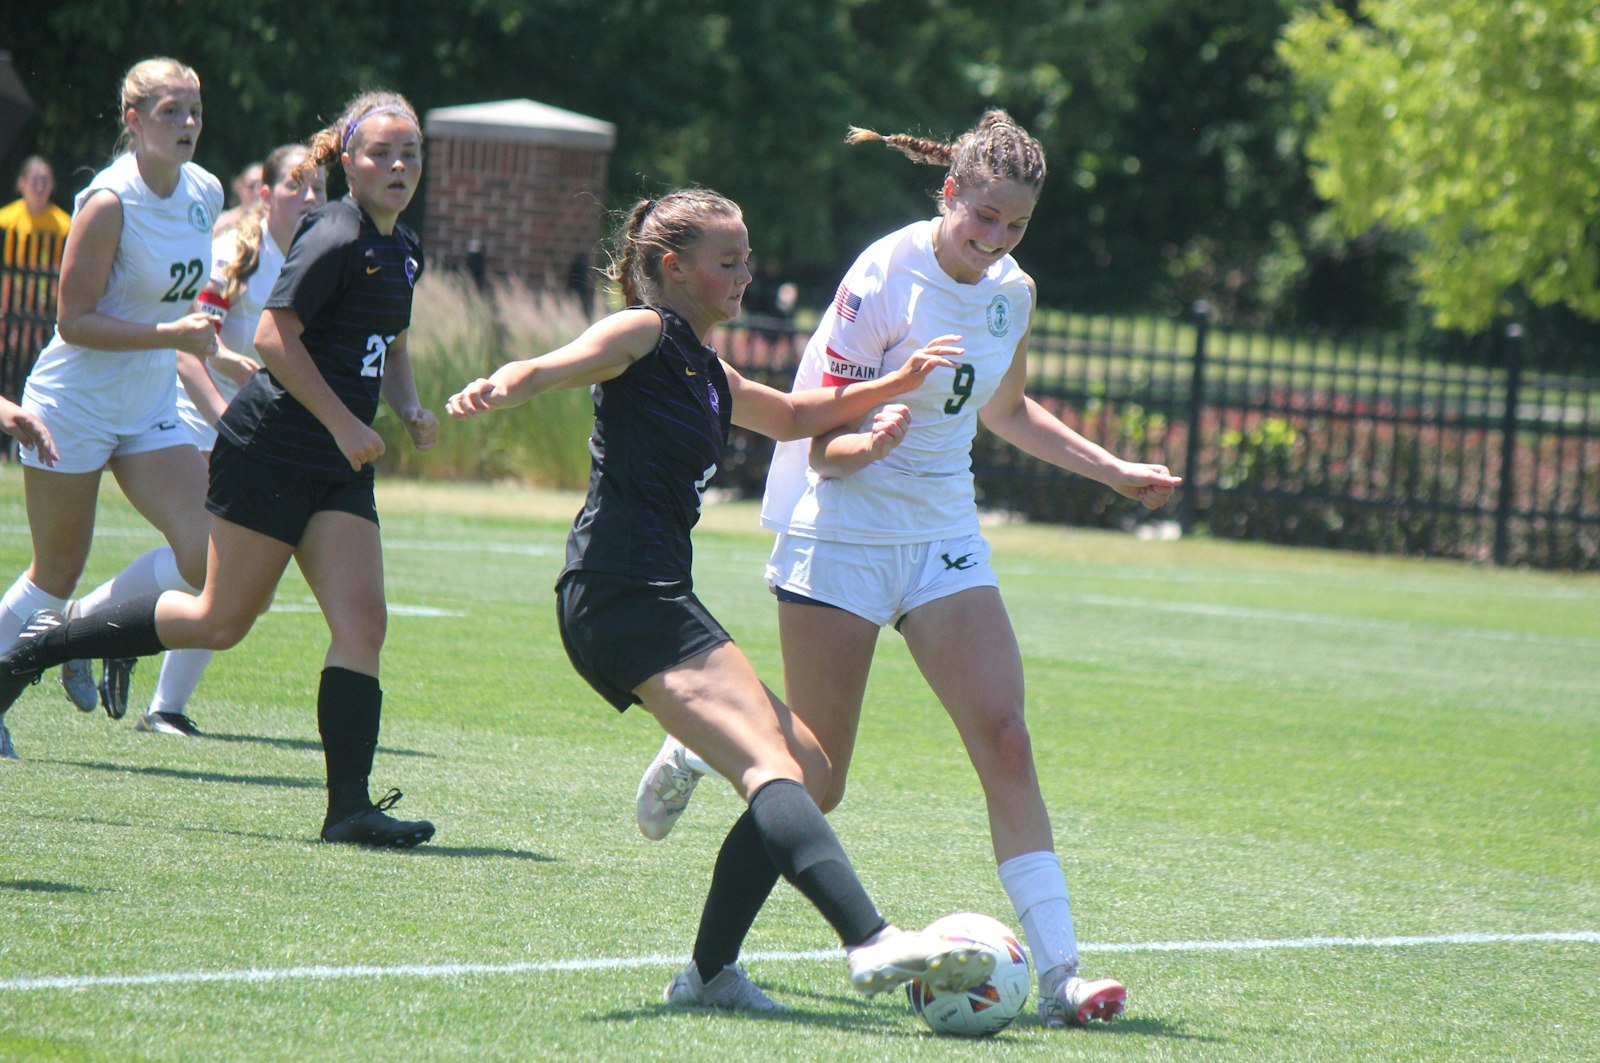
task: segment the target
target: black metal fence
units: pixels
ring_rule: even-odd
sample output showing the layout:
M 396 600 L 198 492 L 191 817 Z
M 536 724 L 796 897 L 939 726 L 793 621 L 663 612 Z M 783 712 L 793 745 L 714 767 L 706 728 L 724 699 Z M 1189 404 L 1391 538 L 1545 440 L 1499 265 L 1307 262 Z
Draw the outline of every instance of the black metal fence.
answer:
M 25 379 L 38 354 L 50 340 L 55 326 L 57 276 L 61 250 L 60 241 L 52 234 L 35 234 L 19 240 L 9 230 L 4 234 L 4 259 L 0 266 L 0 394 L 14 401 L 19 400 Z
M 1035 316 L 1030 344 L 1030 395 L 1072 427 L 1125 458 L 1165 463 L 1187 480 L 1174 507 L 1154 513 L 980 433 L 972 454 L 982 506 L 1045 521 L 1121 529 L 1156 520 L 1226 538 L 1574 570 L 1600 570 L 1600 352 L 1532 348 L 1518 327 L 1472 338 L 1439 333 L 1412 342 L 1393 338 L 1272 334 L 1214 327 L 1203 304 L 1186 320 L 1114 318 L 1045 311 Z M 786 387 L 807 337 L 782 322 L 752 318 L 723 338 L 730 362 L 756 378 Z M 759 492 L 771 446 L 758 439 L 740 438 L 728 480 L 745 492 Z

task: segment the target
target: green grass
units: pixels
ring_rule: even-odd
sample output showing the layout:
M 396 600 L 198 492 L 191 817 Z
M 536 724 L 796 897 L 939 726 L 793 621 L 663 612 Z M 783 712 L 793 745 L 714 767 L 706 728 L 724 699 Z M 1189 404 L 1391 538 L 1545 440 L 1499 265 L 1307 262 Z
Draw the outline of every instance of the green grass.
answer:
M 398 811 L 435 819 L 437 840 L 408 854 L 319 846 L 322 766 L 312 701 L 326 633 L 295 573 L 243 647 L 216 658 L 192 708 L 211 740 L 158 739 L 71 709 L 51 678 L 27 692 L 8 717 L 23 761 L 0 763 L 0 1059 L 8 1060 L 935 1060 L 1574 1060 L 1600 1058 L 1600 579 L 1189 540 L 1175 543 L 1015 525 L 991 528 L 1001 578 L 1028 665 L 1030 725 L 1091 975 L 1116 975 L 1130 986 L 1130 1013 L 1106 1029 L 1049 1033 L 1027 1018 L 990 1042 L 953 1042 L 928 1035 L 898 997 L 866 1001 L 850 992 L 828 928 L 788 886 L 779 888 L 748 944 L 754 978 L 796 1012 L 772 1021 L 665 1010 L 658 994 L 689 948 L 715 847 L 739 806 L 731 791 L 707 786 L 666 843 L 645 843 L 632 827 L 632 789 L 660 734 L 641 712 L 618 717 L 570 672 L 554 629 L 550 590 L 576 494 L 387 483 L 381 493 L 392 618 L 385 658 L 386 717 L 373 786 L 406 791 Z M 833 821 L 879 905 L 906 925 L 969 908 L 1016 922 L 994 877 L 978 787 L 950 728 L 893 633 L 883 636 L 848 798 Z M 767 543 L 748 504 L 712 507 L 697 542 L 700 592 L 774 685 L 779 681 L 774 610 L 759 580 Z M 153 533 L 108 489 L 86 588 L 153 543 Z M 0 465 L 0 569 L 20 572 L 29 555 L 17 469 Z M 135 673 L 135 707 L 147 700 L 157 669 L 148 661 Z

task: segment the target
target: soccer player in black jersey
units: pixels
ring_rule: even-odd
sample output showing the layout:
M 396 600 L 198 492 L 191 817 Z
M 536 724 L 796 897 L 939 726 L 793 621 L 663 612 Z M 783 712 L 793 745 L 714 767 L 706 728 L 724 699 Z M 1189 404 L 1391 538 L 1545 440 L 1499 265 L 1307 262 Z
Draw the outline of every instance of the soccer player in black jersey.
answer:
M 889 926 L 869 898 L 810 792 L 827 787 L 828 765 L 811 733 L 756 676 L 748 661 L 693 593 L 690 538 L 707 484 L 720 463 L 731 423 L 777 438 L 800 438 L 866 417 L 885 401 L 915 388 L 935 367 L 953 368 L 942 338 L 918 351 L 902 369 L 873 381 L 789 394 L 744 379 L 704 342 L 715 326 L 736 316 L 751 276 L 747 230 L 737 205 L 710 191 L 691 189 L 638 203 L 624 226 L 614 274 L 630 307 L 598 321 L 574 341 L 541 357 L 507 364 L 448 399 L 447 411 L 458 419 L 516 405 L 543 391 L 590 385 L 596 409 L 589 494 L 572 530 L 557 587 L 558 619 L 567 654 L 580 674 L 619 711 L 641 703 L 662 725 L 717 767 L 749 805 L 722 845 L 705 908 L 761 906 L 780 873 L 816 905 L 847 947 L 851 982 L 869 996 L 914 978 L 955 989 L 984 980 L 992 961 L 981 949 Z M 764 1011 L 779 1008 L 736 965 L 739 943 L 708 932 L 704 920 L 691 961 L 663 993 L 669 1003 Z M 875 430 L 888 446 L 905 432 L 906 408 L 892 405 L 874 416 Z
M 267 607 L 290 558 L 294 558 L 319 602 L 332 634 L 321 677 L 317 709 L 327 768 L 328 805 L 321 836 L 325 841 L 408 848 L 430 839 L 435 829 L 429 821 L 399 821 L 386 814 L 399 791 L 373 804 L 367 788 L 380 722 L 379 656 L 387 621 L 371 461 L 384 453 L 384 442 L 371 426 L 380 397 L 397 413 L 419 449 L 434 445 L 438 419 L 418 401 L 406 348 L 413 287 L 422 267 L 420 244 L 397 219 L 415 193 L 421 171 L 421 125 L 408 101 L 393 93 L 366 93 L 352 100 L 337 123 L 314 136 L 297 171 L 310 172 L 337 156 L 344 167 L 351 194 L 308 214 L 300 224 L 255 336 L 263 365 L 226 410 L 212 456 L 206 508 L 213 514 L 205 585 L 198 597 L 175 591 L 131 600 L 69 623 L 50 610 L 33 614 L 16 645 L 0 661 L 0 705 L 7 706 L 48 664 L 72 658 L 145 656 L 180 647 L 228 648 L 237 644 Z

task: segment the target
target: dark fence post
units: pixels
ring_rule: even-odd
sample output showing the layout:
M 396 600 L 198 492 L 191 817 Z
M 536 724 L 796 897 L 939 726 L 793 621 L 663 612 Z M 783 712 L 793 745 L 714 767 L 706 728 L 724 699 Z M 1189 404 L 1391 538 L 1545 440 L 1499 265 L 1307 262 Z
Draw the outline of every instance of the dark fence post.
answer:
M 1190 400 L 1184 472 L 1184 483 L 1179 500 L 1179 522 L 1183 536 L 1192 535 L 1195 523 L 1196 476 L 1199 452 L 1202 446 L 1202 417 L 1205 405 L 1206 350 L 1209 326 L 1209 304 L 1203 300 L 1194 302 L 1193 311 L 1196 321 L 1196 334 L 1190 386 Z
M 485 288 L 487 283 L 486 272 L 486 257 L 482 242 L 476 239 L 470 239 L 467 244 L 465 255 L 465 262 L 467 270 L 477 288 L 481 291 Z
M 1512 324 L 1506 328 L 1505 356 L 1506 360 L 1506 396 L 1501 429 L 1500 478 L 1495 520 L 1493 559 L 1496 565 L 1506 565 L 1509 552 L 1509 527 L 1515 482 L 1515 462 L 1516 438 L 1519 420 L 1518 409 L 1520 393 L 1521 362 L 1523 331 L 1521 324 Z

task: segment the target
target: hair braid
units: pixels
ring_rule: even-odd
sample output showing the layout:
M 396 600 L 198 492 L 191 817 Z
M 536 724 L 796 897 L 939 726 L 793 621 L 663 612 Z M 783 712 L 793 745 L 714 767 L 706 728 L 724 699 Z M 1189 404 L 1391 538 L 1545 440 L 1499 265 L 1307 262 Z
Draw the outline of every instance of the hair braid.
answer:
M 872 140 L 881 141 L 915 162 L 945 166 L 958 187 L 969 187 L 995 180 L 1015 181 L 1037 191 L 1042 187 L 1048 170 L 1042 146 L 1003 110 L 995 108 L 986 112 L 975 127 L 949 143 L 905 134 L 883 135 L 871 130 L 850 126 L 846 138 L 848 144 Z

